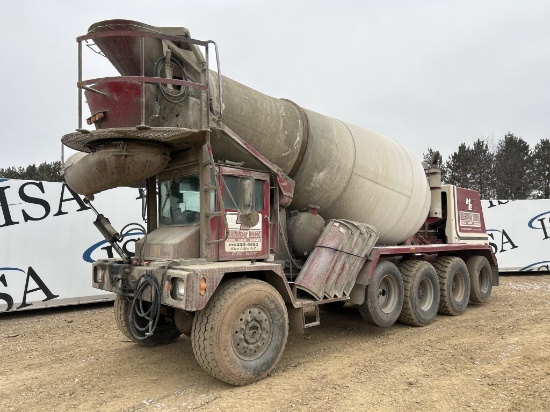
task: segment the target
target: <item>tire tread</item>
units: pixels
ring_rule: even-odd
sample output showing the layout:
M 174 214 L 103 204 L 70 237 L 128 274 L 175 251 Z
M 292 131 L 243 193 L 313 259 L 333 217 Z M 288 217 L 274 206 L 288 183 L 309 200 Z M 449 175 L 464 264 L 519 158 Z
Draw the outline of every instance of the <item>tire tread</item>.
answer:
M 402 323 L 413 326 L 424 326 L 430 323 L 433 318 L 428 321 L 419 317 L 417 314 L 413 305 L 412 296 L 414 292 L 413 284 L 414 277 L 421 266 L 431 265 L 428 262 L 420 260 L 410 260 L 401 263 L 398 268 L 401 272 L 404 285 L 404 297 L 402 310 L 398 319 Z M 439 288 L 439 284 L 434 286 Z
M 461 262 L 466 270 L 465 277 L 469 286 L 469 275 L 467 271 L 466 265 L 461 258 L 454 256 L 440 256 L 432 263 L 438 274 L 440 283 L 440 303 L 438 312 L 441 314 L 455 316 L 460 314 L 464 311 L 458 310 L 452 306 L 452 302 L 453 298 L 452 293 L 452 288 L 448 285 L 449 279 L 448 272 L 454 264 L 461 264 L 455 262 Z M 468 287 L 466 294 L 469 297 L 470 292 Z
M 230 360 L 224 351 L 217 350 L 218 338 L 214 325 L 225 308 L 234 298 L 235 293 L 248 285 L 256 284 L 257 286 L 262 287 L 267 291 L 273 290 L 275 295 L 284 308 L 284 302 L 281 297 L 272 286 L 262 281 L 255 279 L 246 279 L 240 278 L 229 280 L 222 283 L 214 295 L 207 304 L 204 309 L 196 313 L 194 318 L 191 337 L 193 351 L 197 361 L 202 368 L 214 377 L 232 385 L 241 386 L 264 378 L 278 362 L 283 350 L 279 353 L 277 358 L 270 369 L 255 377 L 240 377 L 224 369 L 219 363 L 227 365 Z M 284 349 L 288 335 L 288 319 L 286 316 L 286 330 L 282 347 Z M 216 360 L 216 353 L 222 353 L 222 358 L 220 363 Z

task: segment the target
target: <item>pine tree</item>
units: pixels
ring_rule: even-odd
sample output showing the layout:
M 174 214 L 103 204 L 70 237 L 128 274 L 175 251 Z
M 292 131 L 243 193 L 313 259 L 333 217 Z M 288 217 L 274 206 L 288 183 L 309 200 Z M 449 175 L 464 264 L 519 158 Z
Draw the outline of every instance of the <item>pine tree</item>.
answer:
M 62 182 L 63 178 L 61 175 L 62 166 L 60 161 L 56 161 L 49 163 L 45 162 L 37 166 L 33 164 L 26 167 L 16 167 L 0 168 L 0 177 L 13 179 L 30 180 L 43 181 Z
M 532 155 L 532 187 L 533 191 L 532 196 L 536 198 L 543 198 L 547 199 L 550 198 L 550 139 L 541 139 L 534 149 Z
M 493 173 L 494 161 L 494 154 L 490 152 L 489 147 L 486 141 L 482 139 L 477 139 L 470 150 L 471 159 L 470 164 L 471 169 L 470 174 L 470 185 L 468 188 L 478 191 L 482 199 L 489 199 L 495 197 L 495 181 Z
M 526 199 L 531 196 L 532 186 L 530 181 L 531 171 L 530 163 L 531 159 L 531 151 L 527 142 L 520 137 L 515 136 L 513 133 L 509 132 L 498 142 L 495 158 L 494 170 L 496 197 L 503 200 L 522 199 Z
M 461 143 L 457 151 L 450 155 L 445 163 L 446 175 L 446 183 L 466 188 L 470 187 L 472 166 L 472 157 L 471 150 L 465 143 Z

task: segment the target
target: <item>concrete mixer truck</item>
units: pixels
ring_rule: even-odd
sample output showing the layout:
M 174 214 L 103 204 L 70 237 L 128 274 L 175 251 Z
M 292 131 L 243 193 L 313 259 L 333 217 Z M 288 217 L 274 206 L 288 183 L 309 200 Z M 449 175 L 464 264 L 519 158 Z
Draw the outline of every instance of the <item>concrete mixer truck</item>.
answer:
M 418 161 L 413 154 L 392 139 L 303 108 L 292 101 L 270 97 L 221 75 L 216 42 L 193 39 L 186 28 L 152 26 L 128 20 L 110 20 L 93 24 L 86 35 L 78 37 L 78 129 L 62 137 L 63 145 L 78 151 L 64 162 L 64 177 L 70 188 L 83 196 L 98 216 L 94 223 L 120 257 L 95 261 L 91 271 L 93 287 L 116 293 L 114 308 L 116 325 L 127 338 L 146 347 L 169 343 L 183 334 L 190 338 L 197 362 L 211 375 L 229 384 L 244 385 L 263 378 L 278 364 L 290 330 L 298 333 L 320 324 L 321 308 L 329 310 L 345 304 L 357 308 L 365 322 L 385 328 L 397 321 L 414 326 L 428 326 L 437 314 L 460 315 L 469 305 L 485 303 L 498 281 L 498 266 L 486 235 L 479 193 L 442 183 L 436 155 L 429 164 Z M 96 192 L 141 181 L 146 189 L 146 226 L 134 224 L 143 235 L 131 253 L 120 245 L 129 229 L 118 232 L 92 202 Z M 84 44 L 105 57 L 121 75 L 82 79 Z M 91 113 L 85 118 L 82 106 L 85 97 Z

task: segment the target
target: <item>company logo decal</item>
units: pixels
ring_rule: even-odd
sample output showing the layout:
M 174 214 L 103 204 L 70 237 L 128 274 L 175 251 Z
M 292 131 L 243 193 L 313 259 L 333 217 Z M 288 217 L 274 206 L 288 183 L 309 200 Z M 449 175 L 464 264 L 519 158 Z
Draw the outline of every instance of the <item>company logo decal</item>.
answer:
M 225 252 L 257 252 L 262 250 L 262 214 L 260 213 L 258 223 L 253 227 L 247 227 L 242 225 L 237 214 L 227 214 L 227 221 L 229 230 L 229 234 L 225 244 Z
M 550 263 L 549 259 L 544 261 L 536 262 L 526 266 L 525 267 L 520 269 L 519 271 L 550 271 Z
M 89 263 L 93 263 L 99 259 L 104 258 L 104 256 L 97 256 L 102 253 L 99 251 L 105 251 L 108 258 L 114 258 L 113 248 L 105 239 L 94 244 L 84 251 L 82 256 L 83 260 Z M 134 246 L 137 241 L 143 237 L 143 233 L 140 231 L 135 231 L 125 234 L 121 247 L 126 254 L 130 257 L 134 256 L 135 252 Z
M 59 295 L 55 295 L 46 285 L 33 268 L 29 266 L 27 271 L 20 268 L 8 267 L 0 267 L 0 287 L 8 288 L 10 282 L 17 283 L 22 281 L 18 279 L 13 280 L 11 276 L 6 275 L 19 275 L 18 272 L 22 273 L 26 276 L 25 283 L 22 292 L 22 297 L 21 304 L 16 309 L 16 310 L 24 308 L 32 305 L 32 303 L 27 303 L 27 296 L 32 293 L 42 293 L 45 297 L 42 302 L 48 301 L 59 297 Z M 6 305 L 5 311 L 8 312 L 13 308 L 14 300 L 13 296 L 8 293 L 0 292 L 0 301 L 4 301 Z
M 543 240 L 550 238 L 548 231 L 547 223 L 550 223 L 550 218 L 547 218 L 545 222 L 545 216 L 550 214 L 550 211 L 547 211 L 535 216 L 529 220 L 528 225 L 529 228 L 536 230 L 542 230 L 544 236 Z

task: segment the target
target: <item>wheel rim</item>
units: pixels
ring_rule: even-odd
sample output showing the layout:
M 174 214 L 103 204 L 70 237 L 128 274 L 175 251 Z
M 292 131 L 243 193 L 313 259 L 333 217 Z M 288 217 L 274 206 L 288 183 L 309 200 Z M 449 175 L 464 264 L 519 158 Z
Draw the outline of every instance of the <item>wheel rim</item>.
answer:
M 460 301 L 463 299 L 465 292 L 465 284 L 464 275 L 461 273 L 456 273 L 454 277 L 453 276 L 452 287 L 452 293 L 453 297 L 456 301 Z
M 430 309 L 433 303 L 434 297 L 434 287 L 428 278 L 423 278 L 419 284 L 417 292 L 418 300 L 420 308 L 424 311 L 426 311 Z
M 398 288 L 396 280 L 390 275 L 386 275 L 381 281 L 379 285 L 378 296 L 379 306 L 384 313 L 391 313 L 395 308 L 397 304 L 397 290 Z
M 480 291 L 483 293 L 487 293 L 489 289 L 491 280 L 491 276 L 489 274 L 487 269 L 486 268 L 482 268 L 479 274 L 479 279 Z
M 273 323 L 270 314 L 263 307 L 254 305 L 248 307 L 240 313 L 234 321 L 232 341 L 234 351 L 242 360 L 253 360 L 258 358 L 267 350 L 273 334 Z

